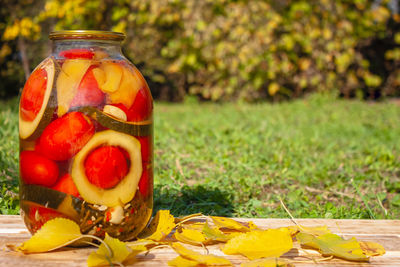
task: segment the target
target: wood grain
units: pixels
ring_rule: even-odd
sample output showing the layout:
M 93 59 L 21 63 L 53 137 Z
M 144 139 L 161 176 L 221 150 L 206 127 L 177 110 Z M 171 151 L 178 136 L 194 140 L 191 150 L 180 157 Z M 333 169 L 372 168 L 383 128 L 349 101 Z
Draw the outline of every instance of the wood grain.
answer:
M 296 266 L 400 266 L 400 220 L 340 220 L 318 219 L 298 219 L 297 222 L 302 225 L 307 226 L 327 225 L 332 232 L 342 235 L 346 237 L 354 236 L 359 240 L 371 241 L 378 242 L 384 246 L 386 250 L 386 255 L 372 258 L 369 263 L 359 263 L 349 262 L 338 259 L 334 259 L 327 262 L 320 262 L 316 264 L 312 262 L 295 263 Z M 61 249 L 54 252 L 26 255 L 11 250 L 6 247 L 6 244 L 18 245 L 31 237 L 22 222 L 20 216 L 12 216 L 0 215 L 0 266 L 31 266 L 46 267 L 63 266 L 67 267 L 86 266 L 86 261 L 93 248 L 82 248 L 78 249 L 68 248 Z M 168 266 L 167 262 L 178 255 L 170 249 L 165 248 L 152 251 L 146 256 L 140 256 L 137 262 L 132 266 Z M 257 225 L 262 228 L 275 228 L 293 225 L 290 219 L 236 219 L 243 222 L 251 220 Z M 304 255 L 313 255 L 317 259 L 321 258 L 317 252 L 312 250 L 305 250 L 301 249 L 297 246 L 283 256 L 294 260 L 305 261 Z M 235 266 L 239 266 L 243 262 L 247 260 L 241 256 L 226 256 Z M 209 246 L 209 252 L 218 255 L 225 256 L 219 249 L 217 245 Z M 201 252 L 202 248 L 190 247 Z

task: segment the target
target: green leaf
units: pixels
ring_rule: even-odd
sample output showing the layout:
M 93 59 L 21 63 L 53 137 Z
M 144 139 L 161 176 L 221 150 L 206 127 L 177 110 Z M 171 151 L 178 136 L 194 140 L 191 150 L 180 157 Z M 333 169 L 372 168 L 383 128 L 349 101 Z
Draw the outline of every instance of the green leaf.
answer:
M 335 234 L 330 233 L 318 236 L 311 234 L 304 233 L 300 233 L 295 236 L 301 245 L 319 250 L 323 256 L 333 256 L 344 259 L 352 261 L 368 261 L 369 257 L 366 256 L 361 248 L 360 243 L 354 237 L 350 239 L 346 240 L 339 236 Z

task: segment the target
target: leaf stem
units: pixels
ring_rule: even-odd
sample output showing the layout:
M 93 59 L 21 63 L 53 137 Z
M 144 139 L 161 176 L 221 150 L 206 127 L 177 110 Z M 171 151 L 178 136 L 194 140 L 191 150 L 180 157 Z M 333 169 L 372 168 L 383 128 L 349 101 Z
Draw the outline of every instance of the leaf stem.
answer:
M 113 258 L 114 254 L 110 247 L 109 247 L 107 243 L 106 243 L 100 238 L 96 236 L 92 235 L 82 235 L 82 237 L 87 237 L 92 238 L 98 241 L 105 246 L 109 253 L 109 257 L 112 258 Z
M 301 230 L 305 231 L 305 230 L 302 226 L 298 224 L 293 216 L 284 203 L 280 197 L 279 196 L 279 200 L 281 205 L 286 212 L 287 212 L 291 219 L 293 223 L 301 229 Z

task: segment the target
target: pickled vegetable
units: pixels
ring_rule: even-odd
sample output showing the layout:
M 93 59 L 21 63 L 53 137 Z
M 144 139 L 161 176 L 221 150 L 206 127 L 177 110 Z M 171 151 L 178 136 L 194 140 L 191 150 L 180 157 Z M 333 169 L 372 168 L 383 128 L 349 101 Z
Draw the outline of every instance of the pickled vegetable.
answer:
M 59 55 L 68 59 L 91 59 L 93 58 L 95 53 L 92 51 L 88 49 L 74 48 L 76 49 L 72 49 L 61 51 Z
M 140 178 L 142 174 L 142 163 L 140 146 L 140 142 L 135 138 L 129 135 L 111 130 L 107 130 L 96 133 L 92 138 L 75 157 L 73 162 L 71 174 L 73 179 L 82 198 L 89 203 L 103 205 L 110 207 L 118 206 L 120 203 L 124 204 L 132 200 L 136 192 Z M 94 162 L 91 158 L 91 153 L 97 153 L 95 149 L 108 146 L 120 147 L 126 151 L 129 157 L 129 169 L 125 176 L 114 178 L 112 183 L 113 187 L 109 188 L 110 185 L 100 177 L 92 178 L 92 183 L 87 174 L 93 171 L 90 169 L 86 169 L 90 163 Z M 120 180 L 115 185 L 115 180 Z
M 147 121 L 141 122 L 135 123 L 137 122 L 131 122 L 120 119 L 115 114 L 111 115 L 100 110 L 92 107 L 84 107 L 86 108 L 78 109 L 79 111 L 86 114 L 94 120 L 96 121 L 104 127 L 118 131 L 136 136 L 147 136 L 152 133 L 152 129 L 151 124 Z
M 119 64 L 111 62 L 106 62 L 101 65 L 101 68 L 104 72 L 106 76 L 105 82 L 104 83 L 100 85 L 102 91 L 106 93 L 111 93 L 116 92 L 119 88 L 121 81 L 123 73 L 123 69 Z
M 47 208 L 35 205 L 31 205 L 29 208 L 28 217 L 28 221 L 29 225 L 31 225 L 34 231 L 38 230 L 48 221 L 55 218 L 62 217 L 68 217 L 57 211 Z
M 20 157 L 20 167 L 21 177 L 26 184 L 35 184 L 49 187 L 50 186 L 54 185 L 57 180 L 59 174 L 59 170 L 57 164 L 53 161 L 42 156 L 34 151 L 22 151 Z
M 44 68 L 40 68 L 32 73 L 25 86 L 25 90 L 21 98 L 21 103 L 20 107 L 21 117 L 24 121 L 33 121 L 38 114 L 42 106 L 43 101 L 47 86 L 47 72 Z
M 127 116 L 125 111 L 121 108 L 115 105 L 105 105 L 103 109 L 103 112 L 108 115 L 110 115 L 115 118 L 122 121 L 127 121 Z
M 79 192 L 76 187 L 70 174 L 68 173 L 67 173 L 61 177 L 56 184 L 52 187 L 51 188 L 58 191 L 77 197 L 80 197 Z
M 146 120 L 150 118 L 153 109 L 152 100 L 151 96 L 146 88 L 142 88 L 137 94 L 135 99 L 132 105 L 129 109 L 127 114 L 128 118 L 128 121 L 133 121 L 133 122 Z
M 64 62 L 56 83 L 57 89 L 58 117 L 64 115 L 69 109 L 71 103 L 75 97 L 77 93 L 78 87 L 80 85 L 81 81 L 91 64 L 91 60 L 75 59 L 69 59 Z
M 97 106 L 103 103 L 105 95 L 99 88 L 99 86 L 94 74 L 98 68 L 91 66 L 83 77 L 78 87 L 76 94 L 70 104 L 70 108 L 81 106 Z
M 50 159 L 59 161 L 68 160 L 73 156 L 87 143 L 94 133 L 94 127 L 92 122 L 83 113 L 77 112 L 71 112 L 55 120 L 48 125 L 43 132 L 36 147 L 36 150 L 43 155 Z
M 139 90 L 144 86 L 144 82 L 139 74 L 133 68 L 132 70 L 126 66 L 122 68 L 122 73 L 123 73 L 120 86 L 116 91 L 109 94 L 109 99 L 111 104 L 117 104 L 121 103 L 128 109 L 131 107 L 134 101 Z
M 152 176 L 151 170 L 152 168 L 151 164 L 146 163 L 144 164 L 143 165 L 143 172 L 138 185 L 141 195 L 146 198 L 152 192 L 153 188 L 152 179 L 151 180 Z
M 55 66 L 52 59 L 47 59 L 35 69 L 27 81 L 21 94 L 19 118 L 19 131 L 21 139 L 36 138 L 43 130 L 44 126 L 49 123 L 53 115 L 54 108 L 49 106 L 50 100 L 51 99 L 55 73 Z
M 87 158 L 84 163 L 85 171 L 86 176 L 90 183 L 100 188 L 105 189 L 109 189 L 115 187 L 126 175 L 128 171 L 128 165 L 127 160 L 124 155 L 122 151 L 117 147 L 113 146 L 103 146 L 98 148 L 91 152 Z
M 53 54 L 36 68 L 28 80 L 21 95 L 20 110 L 20 204 L 25 223 L 33 234 L 48 220 L 58 217 L 64 217 L 78 222 L 82 232 L 104 237 L 105 233 L 124 240 L 133 238 L 145 227 L 152 213 L 153 195 L 153 134 L 152 99 L 150 91 L 141 73 L 120 54 L 118 49 L 101 39 L 77 40 L 72 41 L 63 39 Z M 98 38 L 104 38 L 109 35 L 105 34 Z

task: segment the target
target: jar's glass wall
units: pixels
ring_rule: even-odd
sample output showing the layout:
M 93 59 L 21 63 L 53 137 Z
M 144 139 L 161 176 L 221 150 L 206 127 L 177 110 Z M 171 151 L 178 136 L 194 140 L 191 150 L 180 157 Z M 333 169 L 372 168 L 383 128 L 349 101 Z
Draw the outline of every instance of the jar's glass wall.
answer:
M 82 232 L 103 236 L 106 232 L 125 241 L 134 237 L 144 228 L 151 215 L 153 202 L 153 106 L 151 94 L 146 82 L 136 67 L 123 56 L 120 45 L 121 35 L 90 31 L 90 36 L 63 34 L 54 39 L 52 54 L 41 63 L 32 73 L 25 85 L 20 98 L 19 126 L 20 138 L 20 188 L 21 212 L 28 229 L 34 234 L 45 222 L 53 218 L 62 217 L 72 219 L 80 225 Z

